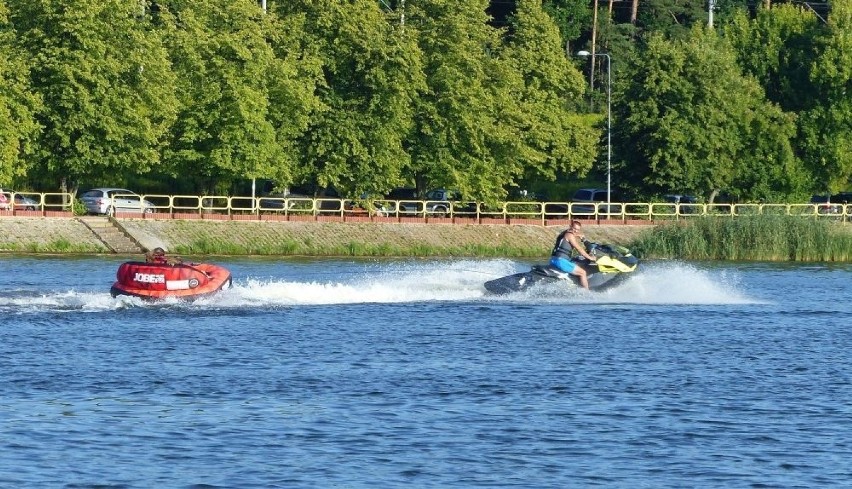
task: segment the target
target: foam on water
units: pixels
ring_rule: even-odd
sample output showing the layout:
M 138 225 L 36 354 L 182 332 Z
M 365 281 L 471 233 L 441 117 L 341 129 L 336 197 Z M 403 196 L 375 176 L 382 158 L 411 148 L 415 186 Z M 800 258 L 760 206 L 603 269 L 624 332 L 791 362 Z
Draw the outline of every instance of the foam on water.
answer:
M 540 283 L 524 291 L 499 297 L 498 299 L 532 302 L 591 304 L 661 304 L 684 305 L 739 304 L 754 304 L 762 302 L 748 296 L 741 291 L 740 279 L 734 274 L 713 272 L 680 262 L 658 262 L 644 265 L 619 285 L 603 291 L 595 292 L 586 291 L 565 282 L 554 282 Z M 520 267 L 517 271 L 525 271 L 530 268 Z
M 629 303 L 674 304 L 754 304 L 763 302 L 750 297 L 743 292 L 739 277 L 734 274 L 704 270 L 691 265 L 678 262 L 663 262 L 642 268 L 636 275 L 615 289 L 604 291 L 602 295 L 612 300 Z
M 681 262 L 661 262 L 646 264 L 620 286 L 601 292 L 589 292 L 561 283 L 542 284 L 522 293 L 491 297 L 483 288 L 483 282 L 502 276 L 528 270 L 530 264 L 502 259 L 489 259 L 376 264 L 360 269 L 319 269 L 310 281 L 272 276 L 235 278 L 231 289 L 191 302 L 175 299 L 154 303 L 131 297 L 111 298 L 108 292 L 64 290 L 36 294 L 22 290 L 0 294 L 0 312 L 11 313 L 50 310 L 57 312 L 97 312 L 133 307 L 229 308 L 367 303 L 401 303 L 431 301 L 469 301 L 548 303 L 562 302 L 592 304 L 632 303 L 639 304 L 748 304 L 760 302 L 743 293 L 736 274 L 706 270 Z M 311 276 L 309 272 L 300 269 L 300 277 Z
M 219 305 L 232 306 L 255 305 L 309 305 L 363 303 L 393 303 L 435 301 L 468 301 L 481 299 L 485 293 L 482 284 L 497 266 L 511 274 L 511 261 L 448 261 L 401 265 L 379 266 L 355 273 L 350 272 L 330 277 L 325 272 L 323 278 L 310 281 L 295 281 L 272 278 L 250 278 L 244 281 L 236 281 L 232 289 L 205 300 L 215 301 Z

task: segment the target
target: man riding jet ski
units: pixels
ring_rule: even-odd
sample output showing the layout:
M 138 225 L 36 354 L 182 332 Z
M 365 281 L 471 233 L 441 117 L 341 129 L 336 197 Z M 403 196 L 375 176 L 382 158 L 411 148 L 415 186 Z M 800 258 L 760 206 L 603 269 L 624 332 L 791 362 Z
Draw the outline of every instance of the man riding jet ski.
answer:
M 486 290 L 494 294 L 504 294 L 521 291 L 536 283 L 544 281 L 551 282 L 561 280 L 569 280 L 574 284 L 592 290 L 603 290 L 619 283 L 637 268 L 638 260 L 624 247 L 591 243 L 580 233 L 581 225 L 578 221 L 573 221 L 571 226 L 558 236 L 548 265 L 536 265 L 528 272 L 518 273 L 484 283 Z

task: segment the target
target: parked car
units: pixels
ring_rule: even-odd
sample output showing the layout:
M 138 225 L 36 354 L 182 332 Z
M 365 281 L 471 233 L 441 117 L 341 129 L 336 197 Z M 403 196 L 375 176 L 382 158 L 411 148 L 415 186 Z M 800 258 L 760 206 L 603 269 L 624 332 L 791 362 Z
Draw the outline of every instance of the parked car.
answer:
M 834 196 L 827 195 L 813 195 L 810 201 L 811 204 L 815 204 L 817 209 L 817 214 L 830 215 L 837 215 L 842 214 L 843 210 L 842 204 L 837 202 L 834 198 Z
M 312 196 L 301 194 L 294 194 L 272 193 L 259 200 L 259 206 L 261 209 L 278 210 L 305 210 L 312 209 Z
M 400 214 L 413 214 L 422 212 L 423 206 L 421 199 L 416 188 L 407 187 L 393 188 L 389 193 L 385 195 L 385 199 L 392 202 L 389 203 L 391 207 L 387 210 L 392 213 L 397 209 L 395 207 L 398 202 Z
M 570 208 L 571 214 L 590 215 L 594 215 L 596 212 L 606 214 L 620 214 L 622 211 L 622 205 L 617 203 L 615 204 L 610 204 L 609 209 L 607 209 L 606 203 L 616 201 L 615 191 L 607 199 L 607 189 L 586 188 L 577 190 L 571 200 L 572 203 Z
M 7 189 L 6 190 L 0 189 L 0 210 L 9 210 L 11 207 L 10 203 L 14 195 L 14 210 L 36 210 L 41 206 L 38 202 L 29 197 Z
M 418 192 L 416 188 L 405 187 L 393 188 L 389 193 L 385 195 L 385 199 L 390 200 L 419 200 Z
M 852 192 L 842 192 L 831 196 L 831 202 L 836 203 L 848 204 L 852 203 Z
M 475 215 L 477 211 L 477 206 L 475 202 L 463 201 L 459 191 L 439 188 L 427 192 L 424 196 L 423 201 L 417 200 L 399 200 L 400 214 L 406 214 L 421 213 L 425 212 L 427 216 L 436 217 L 442 217 L 450 213 L 451 208 L 453 213 L 457 213 L 463 215 Z M 425 210 L 423 206 L 424 202 L 425 200 Z
M 358 199 L 352 200 L 348 199 L 344 201 L 344 208 L 347 212 L 355 214 L 374 214 L 381 217 L 389 216 L 394 212 L 395 206 L 395 202 L 389 202 L 383 199 L 374 199 L 370 193 L 362 193 Z
M 475 215 L 477 211 L 477 206 L 475 202 L 463 201 L 461 193 L 455 190 L 439 189 L 435 189 L 426 193 L 424 198 L 426 207 L 425 208 L 426 214 L 435 217 L 442 217 L 449 213 L 451 209 L 453 213 L 465 215 Z
M 688 214 L 697 213 L 699 210 L 699 203 L 697 198 L 690 195 L 670 194 L 664 196 L 664 201 L 675 204 L 681 204 L 678 208 L 680 214 Z
M 127 189 L 121 188 L 94 188 L 81 193 L 80 200 L 85 206 L 88 213 L 112 216 L 117 212 L 136 212 L 148 214 L 154 212 L 155 206 L 152 202 L 145 200 L 139 195 Z

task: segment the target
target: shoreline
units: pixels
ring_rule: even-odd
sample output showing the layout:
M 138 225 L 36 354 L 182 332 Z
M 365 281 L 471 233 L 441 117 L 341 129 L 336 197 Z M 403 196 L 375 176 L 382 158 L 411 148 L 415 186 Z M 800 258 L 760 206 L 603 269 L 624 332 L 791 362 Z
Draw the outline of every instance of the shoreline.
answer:
M 143 250 L 160 246 L 171 253 L 187 255 L 251 256 L 295 256 L 402 257 L 413 256 L 436 257 L 540 257 L 548 255 L 554 239 L 565 225 L 493 224 L 451 224 L 311 221 L 286 222 L 264 221 L 233 221 L 119 218 L 113 221 Z M 123 255 L 128 253 L 115 253 L 79 218 L 19 217 L 0 218 L 0 253 L 50 254 L 54 255 L 87 254 Z M 628 245 L 651 226 L 584 223 L 584 232 L 591 241 Z

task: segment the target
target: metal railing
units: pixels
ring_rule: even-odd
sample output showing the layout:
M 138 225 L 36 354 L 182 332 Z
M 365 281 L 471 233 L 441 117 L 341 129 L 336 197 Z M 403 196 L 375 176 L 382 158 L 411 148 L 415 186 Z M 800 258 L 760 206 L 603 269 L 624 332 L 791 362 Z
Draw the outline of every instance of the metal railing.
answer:
M 544 224 L 550 221 L 579 219 L 611 222 L 658 221 L 688 219 L 703 216 L 734 217 L 752 215 L 785 215 L 832 219 L 852 223 L 852 204 L 785 204 L 779 203 L 757 204 L 706 204 L 650 202 L 614 202 L 610 203 L 509 201 L 491 205 L 473 201 L 383 200 L 366 201 L 362 200 L 299 196 L 287 197 L 257 197 L 214 195 L 201 195 L 129 194 L 113 195 L 114 199 L 126 198 L 125 207 L 116 209 L 118 215 L 125 216 L 183 218 L 225 216 L 241 216 L 259 219 L 272 216 L 311 218 L 330 216 L 392 220 L 411 220 L 434 221 L 446 219 L 476 222 L 489 222 L 536 221 Z M 4 192 L 0 198 L 0 215 L 51 215 L 57 212 L 73 212 L 74 195 L 67 193 Z
M 0 194 L 0 213 L 5 214 L 28 215 L 35 213 L 58 212 L 71 212 L 74 199 L 72 194 L 59 192 L 54 193 L 20 192 L 2 191 Z

